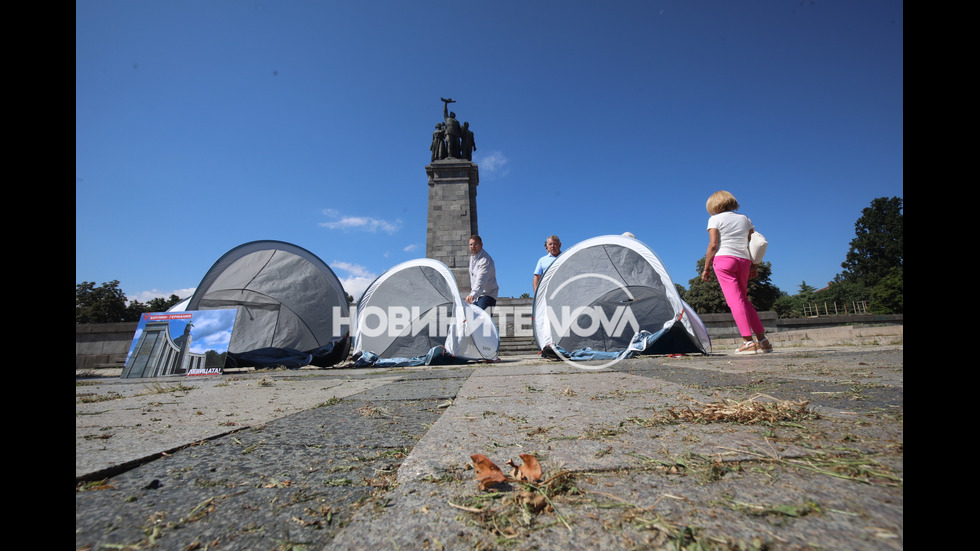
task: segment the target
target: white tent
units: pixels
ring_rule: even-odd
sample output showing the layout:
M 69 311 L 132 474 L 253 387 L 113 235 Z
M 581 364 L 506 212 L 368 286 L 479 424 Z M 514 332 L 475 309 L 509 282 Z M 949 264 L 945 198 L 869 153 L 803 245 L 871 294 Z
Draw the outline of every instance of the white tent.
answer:
M 354 337 L 354 354 L 371 353 L 381 359 L 423 357 L 436 347 L 444 347 L 446 352 L 459 360 L 496 360 L 499 348 L 499 333 L 488 313 L 462 299 L 451 271 L 441 262 L 430 259 L 417 259 L 402 263 L 390 269 L 380 276 L 366 289 L 357 306 Z
M 188 311 L 233 308 L 238 310 L 228 354 L 229 362 L 236 366 L 268 366 L 283 365 L 293 367 L 305 365 L 329 366 L 345 360 L 350 347 L 349 306 L 342 284 L 326 263 L 305 249 L 282 241 L 255 241 L 238 246 L 221 257 L 206 274 L 185 307 Z
M 566 351 L 589 350 L 609 352 L 626 350 L 640 331 L 651 333 L 653 338 L 646 339 L 645 354 L 706 353 L 710 350 L 710 340 L 703 323 L 691 307 L 683 301 L 659 257 L 647 246 L 634 238 L 611 235 L 592 238 L 575 245 L 561 254 L 543 275 L 535 294 L 533 308 L 535 341 L 539 347 L 556 346 Z

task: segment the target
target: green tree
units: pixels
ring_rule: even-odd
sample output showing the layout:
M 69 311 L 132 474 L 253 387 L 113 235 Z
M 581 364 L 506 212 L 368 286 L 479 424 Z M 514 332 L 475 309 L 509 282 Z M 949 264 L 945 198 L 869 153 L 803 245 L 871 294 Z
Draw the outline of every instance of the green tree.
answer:
M 903 293 L 903 267 L 898 267 L 890 271 L 888 275 L 881 279 L 872 291 L 870 303 L 870 309 L 872 313 L 883 314 L 904 314 Z
M 855 223 L 856 236 L 850 243 L 850 248 L 842 265 L 845 279 L 858 281 L 868 288 L 872 288 L 895 268 L 903 266 L 903 202 L 901 197 L 884 198 L 873 199 L 870 206 L 862 210 L 862 214 Z
M 705 260 L 703 256 L 697 263 L 697 276 L 689 281 L 689 289 L 683 295 L 684 299 L 697 313 L 719 313 L 730 312 L 722 291 L 712 271 L 712 278 L 707 282 L 702 281 L 700 274 L 703 270 Z M 757 277 L 750 279 L 748 287 L 748 296 L 757 310 L 762 311 L 770 310 L 782 293 L 771 281 L 771 263 L 763 262 L 759 265 Z
M 83 282 L 76 285 L 76 324 L 91 323 L 109 323 L 127 321 L 127 311 L 126 298 L 119 286 L 119 280 L 113 280 L 96 287 L 94 282 Z
M 872 200 L 870 206 L 863 209 L 861 215 L 855 223 L 855 237 L 851 242 L 845 260 L 841 265 L 844 271 L 838 274 L 826 289 L 814 294 L 811 300 L 819 304 L 836 303 L 839 312 L 841 307 L 851 308 L 852 304 L 859 302 L 870 302 L 870 310 L 875 313 L 897 313 L 903 310 L 903 284 L 904 234 L 903 201 L 900 197 L 880 197 Z
M 812 295 L 817 289 L 809 285 L 807 285 L 804 279 L 799 287 L 799 291 L 798 296 L 805 297 L 813 296 Z
M 158 297 L 151 299 L 145 306 L 145 312 L 165 312 L 175 305 L 181 302 L 183 299 L 175 294 L 171 294 L 168 298 Z M 134 303 L 139 304 L 136 300 Z
M 802 317 L 802 314 L 797 297 L 785 294 L 777 299 L 773 305 L 773 309 L 777 314 L 779 318 L 795 318 Z
M 142 303 L 137 300 L 128 302 L 125 315 L 123 321 L 139 321 L 142 314 L 146 312 L 158 312 L 163 310 L 152 309 L 146 304 Z
M 838 274 L 827 288 L 813 294 L 810 301 L 820 304 L 828 303 L 837 304 L 840 309 L 845 307 L 850 309 L 854 303 L 867 301 L 870 295 L 871 289 L 864 284 L 862 280 L 855 278 L 850 278 L 846 277 L 842 274 Z
M 142 314 L 152 312 L 165 312 L 182 300 L 177 294 L 171 294 L 169 298 L 157 297 L 152 299 L 146 303 L 142 303 L 137 300 L 130 301 L 126 308 L 126 313 L 124 321 L 139 321 Z
M 685 297 L 687 293 L 687 290 L 681 285 L 677 283 L 674 283 L 676 289 L 680 297 Z
M 803 305 L 810 301 L 816 291 L 816 289 L 803 281 L 799 287 L 799 293 L 793 296 L 783 293 L 775 302 L 773 308 L 781 318 L 798 318 L 803 316 Z
M 175 294 L 171 294 L 168 298 L 159 297 L 152 299 L 147 303 L 142 303 L 137 300 L 127 301 L 126 296 L 119 287 L 119 280 L 114 280 L 96 287 L 94 282 L 84 282 L 76 285 L 76 323 L 106 323 L 138 321 L 143 313 L 150 312 L 163 312 L 183 300 Z

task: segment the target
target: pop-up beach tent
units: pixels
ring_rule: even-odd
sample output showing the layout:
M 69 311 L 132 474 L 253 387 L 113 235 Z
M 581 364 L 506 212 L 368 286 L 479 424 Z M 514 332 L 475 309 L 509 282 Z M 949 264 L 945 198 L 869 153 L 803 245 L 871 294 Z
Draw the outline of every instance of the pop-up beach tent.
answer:
M 292 244 L 279 241 L 255 241 L 238 246 L 225 254 L 208 271 L 185 307 L 187 311 L 233 308 L 238 310 L 229 349 L 227 363 L 229 367 L 300 367 L 304 365 L 328 367 L 346 359 L 350 347 L 349 306 L 342 284 L 326 263 L 307 250 Z
M 635 351 L 645 354 L 706 353 L 710 350 L 710 340 L 703 323 L 693 310 L 681 298 L 659 257 L 647 246 L 634 238 L 610 235 L 591 238 L 575 245 L 561 254 L 545 272 L 536 291 L 533 304 L 534 334 L 537 345 L 543 350 L 550 346 L 564 351 L 574 358 L 589 359 L 589 354 L 580 351 L 594 351 L 620 353 L 636 346 L 635 341 L 642 341 L 642 348 Z
M 436 260 L 424 258 L 404 262 L 383 273 L 366 289 L 357 306 L 354 336 L 354 354 L 362 364 L 383 365 L 416 365 L 428 363 L 479 360 L 496 360 L 499 349 L 499 334 L 489 314 L 478 307 L 466 303 L 460 295 L 454 277 L 446 265 Z

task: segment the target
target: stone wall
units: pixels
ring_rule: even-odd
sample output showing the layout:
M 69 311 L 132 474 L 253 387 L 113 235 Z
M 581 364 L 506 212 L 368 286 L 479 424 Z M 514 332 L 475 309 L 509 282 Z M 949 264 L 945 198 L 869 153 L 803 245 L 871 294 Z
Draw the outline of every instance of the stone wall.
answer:
M 122 323 L 96 324 L 76 324 L 76 370 L 104 368 L 109 367 L 123 367 L 137 327 L 138 322 L 124 322 Z
M 779 319 L 775 312 L 767 311 L 758 313 L 768 333 L 780 333 L 789 331 L 808 330 L 846 326 L 903 325 L 903 315 L 867 315 L 825 316 L 810 318 Z M 491 312 L 498 325 L 502 337 L 525 336 L 530 333 L 533 298 L 511 298 L 501 297 Z M 703 314 L 699 316 L 704 323 L 712 340 L 740 337 L 737 327 L 730 313 L 722 314 Z

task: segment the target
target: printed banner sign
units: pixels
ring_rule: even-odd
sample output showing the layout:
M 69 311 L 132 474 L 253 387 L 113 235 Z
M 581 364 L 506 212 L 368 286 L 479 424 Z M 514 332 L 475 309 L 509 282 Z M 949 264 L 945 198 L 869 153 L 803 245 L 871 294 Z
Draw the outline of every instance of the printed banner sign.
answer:
M 141 378 L 180 375 L 199 375 L 222 374 L 237 313 L 237 309 L 220 309 L 218 310 L 167 312 L 143 314 L 138 325 L 121 378 Z

